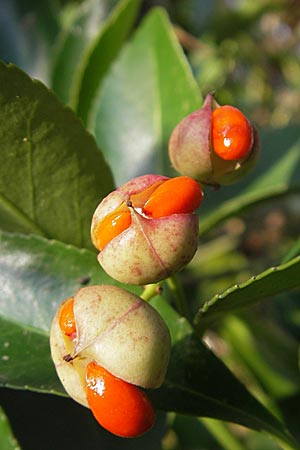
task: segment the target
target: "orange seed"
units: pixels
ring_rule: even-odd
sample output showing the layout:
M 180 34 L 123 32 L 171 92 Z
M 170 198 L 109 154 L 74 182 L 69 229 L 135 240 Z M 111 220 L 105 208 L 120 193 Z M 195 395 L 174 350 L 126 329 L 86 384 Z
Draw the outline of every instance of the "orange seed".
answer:
M 192 178 L 185 176 L 180 176 L 175 178 L 171 178 L 159 185 L 159 187 L 154 191 L 145 204 L 143 210 L 146 215 L 155 218 L 165 217 L 174 214 L 184 214 L 191 213 L 199 207 L 202 201 L 203 193 L 201 186 Z
M 102 367 L 93 362 L 87 364 L 86 373 L 87 399 L 91 410 L 97 421 L 107 430 L 116 435 L 129 438 L 138 436 L 149 430 L 153 425 L 155 418 L 155 413 L 152 405 L 146 394 L 136 386 L 126 382 L 116 377 Z
M 74 299 L 73 297 L 66 299 L 65 301 L 61 307 L 59 317 L 59 324 L 60 328 L 65 335 L 71 338 L 73 334 L 76 333 L 76 329 L 74 313 L 73 311 Z
M 100 223 L 97 228 L 93 233 L 97 249 L 101 251 L 110 241 L 121 233 L 129 227 L 131 223 L 131 214 L 129 210 L 121 211 L 115 211 L 103 219 Z
M 212 134 L 211 132 L 212 145 L 215 153 L 221 158 L 225 160 L 238 160 L 246 157 L 249 153 L 252 147 L 253 141 L 253 130 L 251 124 L 242 112 L 238 109 L 230 105 L 226 105 L 215 109 L 212 114 Z

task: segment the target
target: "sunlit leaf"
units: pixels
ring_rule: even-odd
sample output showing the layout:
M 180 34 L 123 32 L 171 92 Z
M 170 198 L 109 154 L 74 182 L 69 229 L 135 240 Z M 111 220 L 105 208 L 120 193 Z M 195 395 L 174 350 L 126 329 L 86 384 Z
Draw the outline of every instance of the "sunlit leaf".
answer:
M 117 184 L 120 184 L 135 176 L 153 172 L 158 172 L 166 175 L 172 173 L 167 151 L 168 142 L 171 131 L 182 118 L 191 111 L 200 106 L 200 93 L 187 62 L 180 47 L 171 25 L 165 13 L 161 10 L 154 9 L 147 16 L 128 45 L 124 48 L 108 73 L 103 83 L 99 94 L 95 100 L 93 114 L 90 118 L 90 128 L 95 135 L 96 139 L 112 168 Z
M 277 294 L 300 286 L 300 280 L 299 276 L 300 270 L 300 255 L 287 263 L 270 268 L 263 272 L 238 285 L 234 285 L 223 292 L 215 295 L 200 308 L 195 318 L 195 325 L 201 329 L 208 325 L 212 321 L 220 317 L 227 312 L 232 312 L 238 309 L 246 307 L 266 298 Z
M 90 225 L 93 212 L 102 197 L 113 188 L 113 183 L 111 173 L 92 137 L 83 127 L 72 111 L 62 105 L 53 93 L 38 81 L 33 81 L 24 73 L 14 66 L 0 63 L 0 115 L 1 119 L 0 134 L 0 227 L 9 231 L 16 231 L 39 234 L 84 247 L 91 247 L 90 232 Z

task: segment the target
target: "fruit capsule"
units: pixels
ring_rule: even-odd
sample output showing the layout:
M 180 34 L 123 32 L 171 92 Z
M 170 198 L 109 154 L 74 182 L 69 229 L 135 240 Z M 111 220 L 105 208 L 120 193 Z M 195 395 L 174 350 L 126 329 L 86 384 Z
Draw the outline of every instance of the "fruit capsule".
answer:
M 87 399 L 90 408 L 97 421 L 107 430 L 116 435 L 127 438 L 140 436 L 151 428 L 155 419 L 155 413 L 152 405 L 145 392 L 137 387 L 118 378 L 94 362 L 87 364 L 86 373 Z
M 240 180 L 252 170 L 257 161 L 259 150 L 258 136 L 255 128 L 242 112 L 236 108 L 228 105 L 221 106 L 217 103 L 212 94 L 208 94 L 202 108 L 188 115 L 174 128 L 169 141 L 169 156 L 172 164 L 179 173 L 192 177 L 202 183 L 215 186 L 234 183 Z
M 53 320 L 50 335 L 50 344 L 52 357 L 59 377 L 66 390 L 72 398 L 85 406 L 89 407 L 86 389 L 86 369 L 89 363 L 93 362 L 102 367 L 116 377 L 131 385 L 152 389 L 157 388 L 163 383 L 168 364 L 171 343 L 169 331 L 164 321 L 153 307 L 134 294 L 115 286 L 100 285 L 81 288 L 74 296 L 73 302 L 69 300 L 62 303 Z M 70 322 L 75 327 L 75 331 L 68 335 Z
M 112 277 L 121 282 L 133 284 L 146 284 L 153 283 L 166 278 L 186 265 L 192 258 L 197 248 L 198 238 L 198 218 L 193 212 L 200 206 L 203 196 L 202 188 L 196 181 L 187 176 L 183 176 L 171 179 L 166 177 L 155 175 L 144 175 L 130 181 L 108 195 L 98 206 L 92 219 L 91 232 L 92 242 L 99 251 L 98 260 L 105 271 Z

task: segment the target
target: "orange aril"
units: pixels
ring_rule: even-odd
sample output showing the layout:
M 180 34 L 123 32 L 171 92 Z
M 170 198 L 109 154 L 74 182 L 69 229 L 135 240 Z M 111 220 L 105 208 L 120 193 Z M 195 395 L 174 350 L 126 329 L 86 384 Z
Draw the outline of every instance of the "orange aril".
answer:
M 93 237 L 95 245 L 99 251 L 103 250 L 106 245 L 113 239 L 129 227 L 131 223 L 131 214 L 129 210 L 123 210 L 119 211 L 117 210 L 107 216 L 100 222 L 98 226 L 93 232 Z
M 251 124 L 242 112 L 238 109 L 229 105 L 225 105 L 215 109 L 212 114 L 212 124 L 211 137 L 213 150 L 219 157 L 225 160 L 237 160 L 245 158 L 251 150 L 253 142 L 253 130 Z
M 116 377 L 105 369 L 94 362 L 87 364 L 86 373 L 87 401 L 94 416 L 101 426 L 112 433 L 122 437 L 136 437 L 148 431 L 153 425 L 155 418 L 155 413 L 152 405 L 146 394 L 139 388 Z
M 201 186 L 192 178 L 185 176 L 180 176 L 175 178 L 171 178 L 159 185 L 159 186 L 151 195 L 143 207 L 143 211 L 148 217 L 157 218 L 168 216 L 174 214 L 184 214 L 191 213 L 199 207 L 202 201 L 203 193 Z
M 73 308 L 74 302 L 74 298 L 72 297 L 70 298 L 69 298 L 62 304 L 59 315 L 59 324 L 60 328 L 65 335 L 69 337 L 72 337 L 76 331 L 76 327 L 74 313 Z

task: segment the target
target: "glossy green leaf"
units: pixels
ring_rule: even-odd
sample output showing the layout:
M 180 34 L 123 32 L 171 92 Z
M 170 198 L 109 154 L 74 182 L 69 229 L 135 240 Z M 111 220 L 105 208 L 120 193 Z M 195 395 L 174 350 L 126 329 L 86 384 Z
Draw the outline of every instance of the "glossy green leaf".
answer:
M 49 335 L 40 330 L 23 325 L 19 325 L 9 320 L 0 317 L 1 336 L 2 342 L 0 360 L 0 367 L 1 373 L 0 382 L 0 386 L 27 389 L 43 392 L 58 393 L 63 394 L 64 390 L 58 378 L 50 355 L 49 346 Z
M 95 100 L 93 113 L 90 118 L 89 127 L 95 135 L 96 139 L 112 168 L 117 184 L 121 184 L 129 179 L 144 173 L 158 172 L 166 175 L 172 173 L 167 152 L 167 145 L 171 131 L 182 118 L 191 111 L 200 106 L 200 94 L 190 68 L 179 45 L 168 18 L 163 10 L 153 9 L 142 23 L 131 41 L 122 51 L 106 76 L 99 94 Z
M 113 183 L 111 173 L 92 137 L 83 127 L 72 111 L 64 107 L 53 94 L 41 83 L 30 79 L 27 75 L 14 66 L 0 63 L 0 115 L 1 119 L 0 134 L 0 227 L 9 231 L 16 231 L 39 234 L 83 247 L 91 247 L 89 232 L 92 214 L 102 197 L 113 188 Z
M 58 40 L 53 64 L 51 85 L 53 89 L 62 101 L 67 104 L 70 102 L 72 90 L 76 82 L 76 78 L 81 71 L 81 65 L 84 60 L 85 53 L 91 43 L 96 37 L 105 20 L 116 2 L 116 0 L 104 0 L 100 2 L 97 0 L 87 0 L 79 4 L 70 24 L 62 32 Z
M 1 450 L 20 450 L 20 447 L 17 442 L 12 432 L 8 419 L 0 405 L 0 446 Z
M 62 388 L 56 376 L 49 354 L 49 331 L 53 317 L 60 303 L 66 298 L 74 294 L 78 289 L 86 284 L 117 284 L 101 268 L 97 261 L 95 254 L 87 250 L 83 250 L 54 241 L 49 241 L 37 236 L 17 235 L 0 232 L 0 283 L 2 287 L 0 294 L 1 341 L 0 352 L 0 385 L 24 388 L 48 392 L 53 391 L 61 392 Z M 140 287 L 130 289 L 137 293 L 141 291 Z
M 280 197 L 293 192 L 300 192 L 300 135 L 298 126 L 292 126 L 281 129 L 261 130 L 261 154 L 257 165 L 252 173 L 241 182 L 230 186 L 223 186 L 219 191 L 206 190 L 205 202 L 203 202 L 202 213 L 200 220 L 200 233 L 204 234 L 210 230 L 219 223 L 231 216 L 239 214 L 242 210 L 275 197 Z
M 294 445 L 283 424 L 276 419 L 269 411 L 256 400 L 229 370 L 201 341 L 196 335 L 191 332 L 191 328 L 184 318 L 179 316 L 160 297 L 156 297 L 150 302 L 160 313 L 170 327 L 173 344 L 169 366 L 165 382 L 160 389 L 152 391 L 150 395 L 156 407 L 166 411 L 174 411 L 179 413 L 213 418 L 236 423 L 258 431 L 266 431 L 276 437 Z M 175 333 L 178 327 L 179 332 Z
M 195 326 L 201 329 L 207 326 L 210 322 L 221 317 L 225 313 L 232 312 L 255 303 L 266 298 L 277 294 L 300 286 L 300 280 L 299 276 L 300 270 L 300 255 L 287 263 L 274 267 L 270 268 L 263 272 L 238 285 L 233 286 L 221 293 L 217 294 L 211 299 L 204 303 L 203 307 L 199 310 L 195 318 Z
M 89 47 L 86 51 L 81 66 L 81 71 L 78 75 L 71 93 L 71 104 L 81 118 L 86 123 L 91 106 L 101 85 L 102 80 L 132 27 L 137 15 L 141 0 L 123 0 L 116 7 L 100 29 L 99 33 L 91 43 Z

